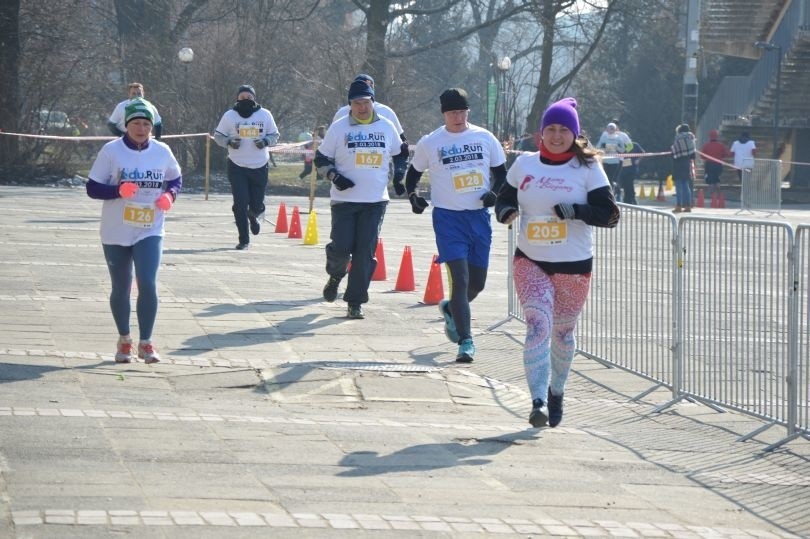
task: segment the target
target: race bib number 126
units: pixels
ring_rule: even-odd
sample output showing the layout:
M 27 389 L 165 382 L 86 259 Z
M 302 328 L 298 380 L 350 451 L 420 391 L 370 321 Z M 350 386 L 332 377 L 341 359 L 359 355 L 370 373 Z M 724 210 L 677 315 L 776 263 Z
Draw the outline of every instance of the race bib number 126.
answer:
M 150 205 L 141 205 L 133 203 L 128 203 L 124 208 L 123 223 L 130 226 L 138 228 L 150 228 L 154 225 L 155 209 Z

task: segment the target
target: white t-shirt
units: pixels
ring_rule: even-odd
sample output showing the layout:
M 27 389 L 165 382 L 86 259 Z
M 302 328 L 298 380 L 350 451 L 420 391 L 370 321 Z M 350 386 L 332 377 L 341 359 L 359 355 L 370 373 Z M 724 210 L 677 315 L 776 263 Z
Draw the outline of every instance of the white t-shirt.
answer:
M 374 102 L 374 111 L 380 116 L 386 118 L 392 122 L 395 127 L 398 135 L 402 134 L 404 132 L 400 122 L 395 112 L 389 107 L 381 103 Z M 338 110 L 334 116 L 332 122 L 333 123 L 342 117 L 350 115 L 350 105 L 345 105 Z
M 123 132 L 126 132 L 125 119 L 125 107 L 133 100 L 127 99 L 117 104 L 108 120 L 111 123 L 115 123 L 118 129 Z M 154 118 L 153 125 L 158 125 L 162 123 L 161 118 L 155 106 L 150 102 L 149 102 L 152 107 Z
M 606 131 L 603 132 L 597 144 L 597 147 L 605 150 L 605 153 L 627 153 L 628 145 L 631 145 L 631 141 L 629 137 L 626 133 L 617 130 L 612 135 Z M 602 161 L 606 164 L 616 164 L 620 163 L 620 157 L 604 157 Z
M 410 165 L 420 172 L 430 169 L 431 201 L 435 207 L 453 210 L 468 210 L 481 209 L 483 205 L 480 197 L 491 188 L 490 168 L 504 164 L 506 159 L 503 148 L 494 135 L 485 129 L 469 123 L 468 128 L 461 133 L 451 133 L 443 126 L 422 137 L 416 146 Z
M 238 149 L 227 146 L 229 160 L 242 167 L 254 169 L 259 168 L 267 164 L 269 160 L 269 147 L 257 148 L 254 141 L 269 135 L 274 135 L 278 136 L 279 132 L 271 112 L 264 108 L 260 108 L 247 118 L 243 118 L 237 111 L 230 109 L 225 112 L 216 128 L 217 132 L 227 137 L 239 136 L 242 140 Z
M 565 262 L 585 260 L 593 257 L 592 240 L 592 227 L 583 221 L 576 219 L 560 220 L 552 207 L 559 203 L 586 204 L 589 191 L 609 185 L 606 175 L 601 165 L 595 161 L 588 166 L 581 165 L 576 157 L 561 165 L 546 165 L 540 161 L 538 152 L 519 155 L 507 173 L 507 182 L 518 190 L 517 194 L 520 214 L 520 227 L 517 246 L 532 260 L 547 262 Z
M 331 185 L 330 194 L 332 202 L 377 202 L 389 200 L 387 188 L 390 158 L 400 153 L 401 141 L 392 121 L 375 114 L 376 120 L 368 124 L 357 123 L 349 116 L 343 116 L 330 125 L 318 150 L 325 156 L 334 160 L 337 171 L 355 183 L 354 187 L 341 191 L 337 190 L 336 185 Z
M 89 173 L 89 177 L 96 182 L 108 185 L 118 185 L 124 181 L 134 181 L 139 186 L 136 195 L 130 199 L 118 198 L 103 201 L 100 232 L 102 244 L 130 246 L 147 237 L 164 235 L 165 212 L 157 208 L 153 202 L 163 194 L 166 182 L 179 178 L 181 174 L 180 168 L 170 148 L 160 141 L 150 139 L 146 149 L 139 151 L 127 147 L 122 137 L 103 145 Z
M 754 158 L 753 151 L 757 149 L 754 141 L 749 139 L 747 142 L 743 143 L 738 140 L 733 142 L 730 150 L 734 155 L 734 166 L 738 168 L 753 168 L 754 162 Z

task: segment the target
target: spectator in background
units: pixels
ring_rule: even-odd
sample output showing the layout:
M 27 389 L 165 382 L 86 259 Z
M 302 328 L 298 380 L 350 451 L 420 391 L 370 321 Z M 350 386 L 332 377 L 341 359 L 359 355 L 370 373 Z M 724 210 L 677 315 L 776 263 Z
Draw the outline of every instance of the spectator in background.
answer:
M 305 151 L 304 156 L 304 169 L 299 175 L 299 179 L 303 180 L 303 179 L 311 174 L 313 166 L 312 165 L 314 157 L 314 153 L 313 149 L 315 143 L 320 144 L 325 134 L 325 126 L 318 126 L 313 134 L 314 138 L 310 136 L 310 141 L 302 147 Z M 316 179 L 320 179 L 319 175 Z
M 730 149 L 730 153 L 734 160 L 734 165 L 737 170 L 738 177 L 742 182 L 742 177 L 743 169 L 753 169 L 754 159 L 756 152 L 756 144 L 750 137 L 749 132 L 743 131 L 738 140 L 734 141 Z
M 700 153 L 704 164 L 705 180 L 710 190 L 711 195 L 713 196 L 720 191 L 720 179 L 723 169 L 723 159 L 732 155 L 719 140 L 719 133 L 715 128 L 709 131 L 709 141 L 701 146 Z
M 597 148 L 602 149 L 607 154 L 616 154 L 628 152 L 632 147 L 632 143 L 629 137 L 624 133 L 620 131 L 615 123 L 612 122 L 607 124 L 606 128 L 597 143 Z M 617 195 L 620 191 L 620 187 L 618 183 L 621 170 L 621 158 L 615 155 L 609 155 L 602 158 L 602 164 L 605 172 L 612 187 Z
M 253 235 L 258 235 L 265 210 L 264 200 L 268 179 L 270 153 L 269 148 L 278 142 L 279 132 L 271 112 L 256 102 L 256 92 L 251 85 L 243 85 L 238 88 L 236 102 L 233 107 L 225 112 L 215 130 L 214 139 L 219 146 L 227 148 L 228 154 L 227 171 L 233 198 L 233 211 L 238 234 L 237 250 L 244 250 L 249 247 L 250 237 L 248 233 L 248 225 Z
M 693 164 L 696 155 L 695 138 L 688 124 L 682 123 L 676 129 L 676 135 L 671 150 L 673 158 L 673 177 L 676 189 L 676 206 L 673 211 L 677 213 L 682 212 L 691 212 L 692 202 L 692 186 L 694 169 Z
M 635 188 L 634 184 L 635 180 L 638 176 L 640 156 L 624 157 L 622 163 L 622 168 L 620 172 L 620 178 L 619 182 L 622 193 L 622 203 L 636 205 L 637 201 L 635 195 Z M 638 143 L 633 141 L 630 149 L 627 153 L 636 154 L 644 153 L 644 150 Z
M 125 107 L 134 99 L 139 98 L 143 99 L 145 95 L 143 85 L 138 82 L 133 82 L 128 85 L 128 99 L 124 100 L 117 104 L 108 120 L 107 125 L 111 133 L 115 136 L 122 136 L 126 133 L 125 118 Z M 160 141 L 162 130 L 162 120 L 156 108 L 150 103 L 153 108 L 153 115 L 154 119 L 153 128 L 154 137 Z

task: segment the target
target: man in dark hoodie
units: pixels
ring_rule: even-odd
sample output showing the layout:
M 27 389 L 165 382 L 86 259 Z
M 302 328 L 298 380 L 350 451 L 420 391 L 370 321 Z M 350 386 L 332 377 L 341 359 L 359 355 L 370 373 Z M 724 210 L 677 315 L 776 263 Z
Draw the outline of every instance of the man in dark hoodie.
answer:
M 272 114 L 256 102 L 256 92 L 251 85 L 241 85 L 237 92 L 237 100 L 233 107 L 224 113 L 214 133 L 215 143 L 228 149 L 228 176 L 234 203 L 232 208 L 239 237 L 236 249 L 243 250 L 249 247 L 250 238 L 247 227 L 255 235 L 259 234 L 261 222 L 265 211 L 264 198 L 268 180 L 268 163 L 270 156 L 269 148 L 278 142 L 279 133 Z

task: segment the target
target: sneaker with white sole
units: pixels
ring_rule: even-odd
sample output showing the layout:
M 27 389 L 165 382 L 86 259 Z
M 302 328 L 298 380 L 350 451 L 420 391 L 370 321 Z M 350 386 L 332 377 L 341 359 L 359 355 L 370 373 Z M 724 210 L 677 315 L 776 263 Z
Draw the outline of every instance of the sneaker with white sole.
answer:
M 441 300 L 438 305 L 445 322 L 444 327 L 444 331 L 447 338 L 454 343 L 458 343 L 460 338 L 456 326 L 449 309 L 449 300 Z
M 150 364 L 159 362 L 160 358 L 157 352 L 149 341 L 143 341 L 138 344 L 138 358 L 143 359 L 146 364 Z
M 117 348 L 115 356 L 115 362 L 120 363 L 131 363 L 133 356 L 133 344 L 131 339 L 126 337 L 120 336 L 117 344 Z

